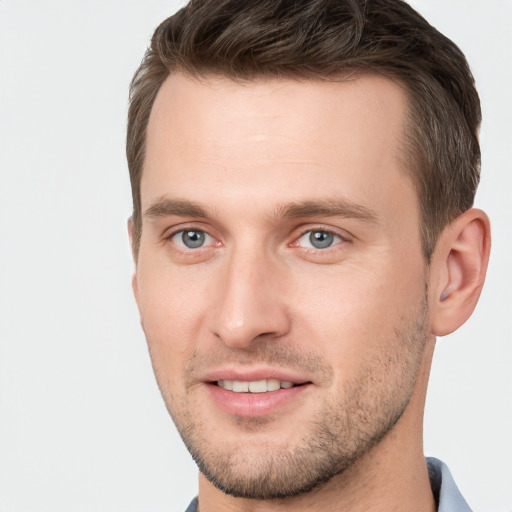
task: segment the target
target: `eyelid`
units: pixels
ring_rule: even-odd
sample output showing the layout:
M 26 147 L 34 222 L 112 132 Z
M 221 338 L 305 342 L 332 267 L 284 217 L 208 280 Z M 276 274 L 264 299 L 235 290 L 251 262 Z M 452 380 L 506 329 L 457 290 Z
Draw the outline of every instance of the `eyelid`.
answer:
M 325 252 L 325 251 L 338 245 L 342 242 L 348 242 L 352 241 L 353 237 L 351 234 L 344 230 L 334 228 L 330 226 L 320 225 L 313 225 L 315 226 L 302 227 L 300 230 L 298 235 L 294 237 L 292 242 L 289 246 L 296 247 L 302 247 L 298 243 L 300 239 L 309 233 L 316 232 L 321 232 L 333 235 L 341 239 L 341 242 L 338 242 L 329 247 L 325 249 L 307 248 L 306 249 Z
M 221 242 L 216 237 L 211 234 L 207 228 L 192 224 L 183 224 L 178 226 L 174 226 L 163 235 L 164 242 L 170 242 L 174 245 L 176 250 L 184 252 L 197 252 L 221 245 Z M 176 236 L 188 231 L 203 232 L 206 238 L 205 244 L 197 248 L 190 248 L 178 243 L 174 240 Z
M 190 229 L 183 229 L 178 231 L 171 235 L 170 240 L 177 246 L 182 250 L 188 251 L 189 250 L 195 251 L 206 248 L 210 246 L 213 239 L 209 234 L 203 231 L 195 229 L 196 230 Z M 204 235 L 204 243 L 197 247 L 188 247 L 184 244 L 183 240 L 180 240 L 186 232 L 190 232 L 201 233 Z
M 210 233 L 211 230 L 209 226 L 204 224 L 200 222 L 189 221 L 185 221 L 180 223 L 177 223 L 171 226 L 167 226 L 162 232 L 162 238 L 167 239 L 171 238 L 178 233 L 185 231 L 196 231 L 203 232 L 212 236 Z

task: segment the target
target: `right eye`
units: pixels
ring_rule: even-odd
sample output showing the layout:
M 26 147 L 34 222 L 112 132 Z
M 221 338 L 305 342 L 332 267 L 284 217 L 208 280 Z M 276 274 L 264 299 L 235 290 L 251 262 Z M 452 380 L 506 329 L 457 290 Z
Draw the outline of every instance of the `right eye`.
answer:
M 190 250 L 201 248 L 205 246 L 213 244 L 213 238 L 205 232 L 200 230 L 190 229 L 184 229 L 173 234 L 170 238 L 172 242 L 180 248 Z
M 327 249 L 342 242 L 343 241 L 340 236 L 334 233 L 324 230 L 319 229 L 317 230 L 312 230 L 308 231 L 301 236 L 298 240 L 297 244 L 304 247 L 318 250 Z

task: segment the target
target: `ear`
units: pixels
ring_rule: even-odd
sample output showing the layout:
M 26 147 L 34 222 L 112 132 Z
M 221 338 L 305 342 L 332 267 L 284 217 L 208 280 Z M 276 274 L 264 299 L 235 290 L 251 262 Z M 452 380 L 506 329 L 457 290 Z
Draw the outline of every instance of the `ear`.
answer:
M 128 217 L 127 226 L 129 238 L 129 241 L 132 254 L 135 264 L 137 264 L 137 256 L 135 245 L 134 246 L 135 236 L 134 232 L 135 230 L 133 216 Z
M 470 209 L 459 216 L 441 233 L 431 261 L 430 292 L 431 332 L 437 336 L 444 336 L 454 331 L 464 323 L 471 315 L 477 303 L 484 283 L 490 252 L 490 225 L 488 217 L 483 211 L 476 209 Z
M 138 292 L 137 269 L 137 255 L 135 251 L 134 242 L 134 227 L 133 216 L 128 219 L 127 225 L 130 245 L 135 264 L 135 269 L 132 278 L 132 289 L 137 303 L 138 305 Z

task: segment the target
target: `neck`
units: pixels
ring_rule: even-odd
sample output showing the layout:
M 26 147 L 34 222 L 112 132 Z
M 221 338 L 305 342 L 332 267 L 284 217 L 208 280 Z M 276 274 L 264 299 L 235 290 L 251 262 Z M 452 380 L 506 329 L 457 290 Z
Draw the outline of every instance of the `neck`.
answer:
M 435 340 L 434 337 L 427 343 L 416 385 L 408 405 L 401 418 L 382 440 L 348 469 L 321 486 L 306 494 L 283 499 L 266 501 L 237 498 L 227 495 L 217 489 L 201 474 L 199 478 L 199 512 L 215 512 L 221 510 L 228 512 L 313 512 L 326 510 L 340 512 L 379 512 L 386 510 L 397 512 L 436 512 L 436 505 L 432 493 L 423 451 L 423 413 L 428 379 Z

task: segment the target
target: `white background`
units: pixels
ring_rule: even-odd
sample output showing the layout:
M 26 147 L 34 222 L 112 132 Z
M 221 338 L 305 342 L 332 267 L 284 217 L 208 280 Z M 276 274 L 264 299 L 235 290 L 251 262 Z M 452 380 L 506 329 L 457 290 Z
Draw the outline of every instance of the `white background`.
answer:
M 125 225 L 132 206 L 124 150 L 128 84 L 156 25 L 176 9 L 177 2 L 159 0 L 0 0 L 0 483 L 0 512 L 80 512 L 183 511 L 196 490 L 196 469 L 174 429 L 156 387 L 130 288 L 132 266 Z M 465 496 L 476 511 L 512 512 L 512 341 L 510 321 L 512 316 L 512 171 L 511 166 L 512 0 L 417 0 L 412 2 L 432 23 L 461 46 L 472 66 L 482 98 L 484 117 L 482 132 L 483 178 L 476 204 L 489 212 L 493 222 L 494 247 L 486 287 L 474 317 L 455 334 L 438 341 L 426 412 L 425 452 L 446 460 Z

